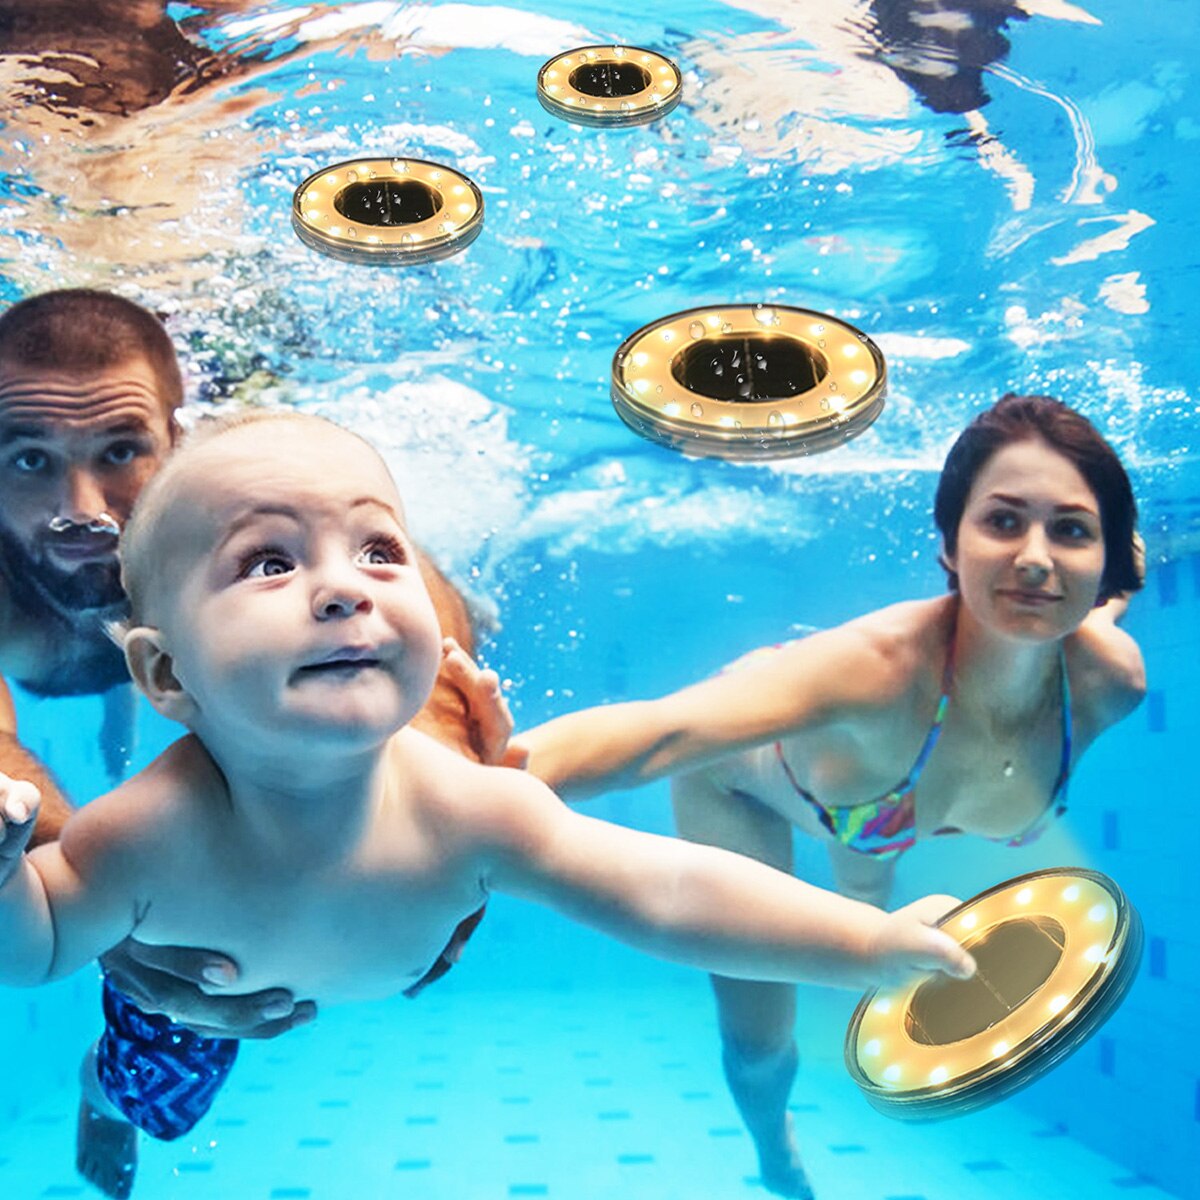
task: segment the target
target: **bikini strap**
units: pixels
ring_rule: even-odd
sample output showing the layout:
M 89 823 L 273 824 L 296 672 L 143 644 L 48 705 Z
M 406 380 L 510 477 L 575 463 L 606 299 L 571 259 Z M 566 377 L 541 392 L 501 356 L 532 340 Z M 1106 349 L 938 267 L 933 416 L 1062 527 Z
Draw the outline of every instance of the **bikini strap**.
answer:
M 1061 704 L 1062 722 L 1062 748 L 1059 773 L 1055 785 L 1052 801 L 1060 812 L 1065 810 L 1067 799 L 1067 790 L 1072 759 L 1073 720 L 1069 679 L 1064 642 L 1060 644 Z
M 940 737 L 950 699 L 950 694 L 953 682 L 955 659 L 955 641 L 952 633 L 946 657 L 941 686 L 941 692 L 935 712 L 934 719 L 915 761 L 904 781 L 893 791 L 892 795 L 900 796 L 910 792 L 915 786 Z

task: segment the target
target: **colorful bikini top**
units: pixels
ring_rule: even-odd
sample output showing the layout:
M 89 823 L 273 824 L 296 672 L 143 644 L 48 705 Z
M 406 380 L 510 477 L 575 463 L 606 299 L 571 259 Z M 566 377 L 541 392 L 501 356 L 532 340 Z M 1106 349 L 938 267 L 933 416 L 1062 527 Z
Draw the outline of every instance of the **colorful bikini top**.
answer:
M 932 725 L 910 772 L 900 784 L 879 799 L 850 806 L 827 808 L 798 782 L 784 755 L 782 744 L 775 742 L 776 756 L 797 794 L 810 806 L 825 829 L 842 844 L 855 851 L 884 858 L 893 857 L 911 848 L 916 843 L 915 786 L 939 738 L 949 704 L 954 665 L 954 645 L 952 639 L 943 674 L 940 697 Z M 1062 747 L 1059 772 L 1048 805 L 1026 830 L 1011 838 L 990 838 L 1009 846 L 1018 847 L 1034 842 L 1052 821 L 1065 813 L 1067 808 L 1067 788 L 1072 752 L 1072 726 L 1070 692 L 1064 652 L 1060 649 L 1060 673 L 1062 684 Z M 934 831 L 936 836 L 963 832 L 956 827 L 944 827 Z

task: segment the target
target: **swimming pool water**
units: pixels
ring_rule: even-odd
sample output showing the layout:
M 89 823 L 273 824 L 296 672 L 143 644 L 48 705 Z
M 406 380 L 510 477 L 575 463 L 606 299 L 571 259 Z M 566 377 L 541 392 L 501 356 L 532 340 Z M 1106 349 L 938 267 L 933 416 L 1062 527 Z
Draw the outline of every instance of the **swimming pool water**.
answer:
M 928 514 L 935 470 L 966 417 L 1005 390 L 1048 391 L 1084 409 L 1116 444 L 1135 477 L 1153 570 L 1128 622 L 1146 648 L 1152 693 L 1143 709 L 1090 753 L 1073 785 L 1069 824 L 1030 851 L 923 847 L 904 864 L 900 892 L 976 889 L 1045 862 L 1082 862 L 1115 875 L 1144 913 L 1149 944 L 1142 979 L 1115 1022 L 1051 1078 L 989 1114 L 916 1132 L 872 1115 L 837 1066 L 850 997 L 806 995 L 797 1118 L 819 1196 L 859 1198 L 1200 1196 L 1200 1065 L 1193 1030 L 1200 994 L 1200 942 L 1190 926 L 1195 874 L 1185 862 L 1196 691 L 1198 479 L 1193 431 L 1200 370 L 1191 335 L 1197 276 L 1198 17 L 1189 1 L 959 6 L 1003 15 L 1009 50 L 979 73 L 976 112 L 946 112 L 922 103 L 901 72 L 929 48 L 879 40 L 905 5 L 861 0 L 663 4 L 265 4 L 168 5 L 177 34 L 217 55 L 200 84 L 183 69 L 165 101 L 132 104 L 133 33 L 89 27 L 86 6 L 45 37 L 45 51 L 83 50 L 104 62 L 118 111 L 79 112 L 60 102 L 62 65 L 0 50 L 9 86 L 0 114 L 0 299 L 73 283 L 114 288 L 168 315 L 197 406 L 283 401 L 335 414 L 379 442 L 396 471 L 417 533 L 497 622 L 484 652 L 509 680 L 520 725 L 581 704 L 653 694 L 695 678 L 749 648 L 943 586 Z M 646 962 L 519 905 L 493 911 L 456 974 L 421 1001 L 332 1011 L 312 1030 L 246 1052 L 229 1097 L 186 1145 L 146 1147 L 138 1197 L 410 1196 L 733 1197 L 752 1191 L 753 1157 L 721 1082 L 704 982 Z M 883 417 L 862 437 L 826 456 L 753 467 L 686 459 L 634 438 L 611 411 L 607 384 L 613 350 L 638 325 L 698 303 L 785 302 L 833 312 L 865 329 L 887 354 L 892 388 Z M 315 168 L 366 151 L 444 159 L 479 182 L 488 207 L 483 236 L 460 258 L 407 271 L 368 271 L 319 257 L 297 242 L 288 223 L 292 189 Z M 86 1195 L 71 1173 L 72 1069 L 96 1022 L 88 979 L 0 999 L 17 1050 L 1 1085 L 0 1195 Z M 680 61 L 687 97 L 667 121 L 637 130 L 579 130 L 544 113 L 532 90 L 538 64 L 573 43 L 640 41 Z M 96 745 L 98 703 L 20 699 L 22 731 L 81 800 L 105 785 Z M 667 831 L 664 791 L 597 801 L 600 815 Z M 136 757 L 143 762 L 172 734 L 145 716 Z M 827 883 L 820 856 L 800 847 L 801 872 Z

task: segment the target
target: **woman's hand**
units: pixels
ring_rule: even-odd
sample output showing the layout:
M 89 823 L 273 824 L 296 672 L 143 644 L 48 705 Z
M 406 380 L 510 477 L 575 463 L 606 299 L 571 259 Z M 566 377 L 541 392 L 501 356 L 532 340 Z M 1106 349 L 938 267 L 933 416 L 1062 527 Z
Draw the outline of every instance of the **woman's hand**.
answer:
M 128 938 L 102 957 L 101 962 L 114 985 L 145 1012 L 164 1014 L 176 1023 L 204 1036 L 237 1039 L 272 1039 L 316 1018 L 316 1005 L 311 1001 L 295 1001 L 292 993 L 279 987 L 249 994 L 221 994 L 237 983 L 238 969 L 233 960 L 214 952 L 192 948 L 155 946 Z
M 974 976 L 976 961 L 951 935 L 935 927 L 935 923 L 960 902 L 952 897 L 943 895 L 929 895 L 887 915 L 872 947 L 872 956 L 877 964 L 880 985 L 888 986 L 905 982 L 918 974 L 939 971 L 953 978 L 965 980 Z

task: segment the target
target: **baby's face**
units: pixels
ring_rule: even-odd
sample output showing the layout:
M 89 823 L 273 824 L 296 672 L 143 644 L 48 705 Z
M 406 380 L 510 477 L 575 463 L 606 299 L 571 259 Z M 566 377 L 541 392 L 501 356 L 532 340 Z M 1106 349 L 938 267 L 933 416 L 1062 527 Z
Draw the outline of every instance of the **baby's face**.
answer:
M 178 584 L 162 602 L 158 622 L 173 658 L 175 675 L 198 709 L 194 728 L 212 738 L 221 730 L 264 739 L 262 749 L 295 743 L 301 752 L 326 739 L 370 745 L 385 738 L 414 716 L 428 698 L 440 659 L 440 630 L 402 518 L 399 495 L 383 463 L 362 441 L 340 430 L 288 422 L 266 422 L 234 429 L 198 451 L 165 518 L 158 544 L 169 548 L 164 564 Z

